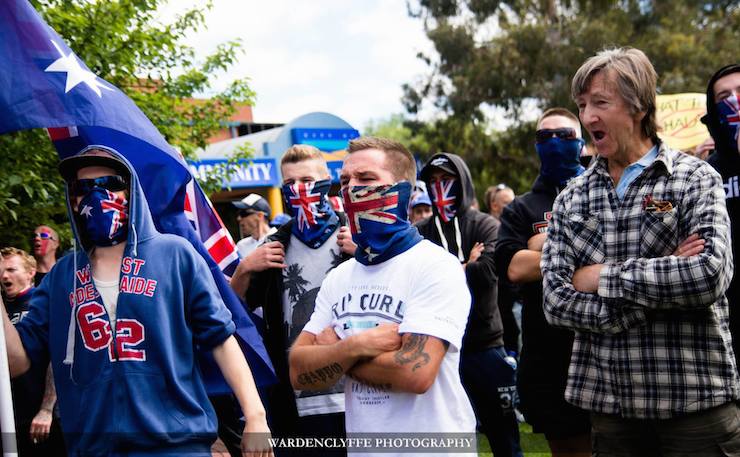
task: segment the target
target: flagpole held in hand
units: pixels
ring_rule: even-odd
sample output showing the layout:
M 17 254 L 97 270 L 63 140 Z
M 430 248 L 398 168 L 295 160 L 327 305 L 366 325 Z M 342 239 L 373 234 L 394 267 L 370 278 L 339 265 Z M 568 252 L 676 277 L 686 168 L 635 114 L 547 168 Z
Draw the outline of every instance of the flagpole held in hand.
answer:
M 0 429 L 3 435 L 2 439 L 3 457 L 18 456 L 15 435 L 15 428 L 13 407 L 8 360 L 5 335 L 4 325 L 0 325 Z M 0 304 L 3 300 L 0 296 Z M 0 309 L 4 311 L 4 305 Z M 0 322 L 2 322 L 1 315 Z

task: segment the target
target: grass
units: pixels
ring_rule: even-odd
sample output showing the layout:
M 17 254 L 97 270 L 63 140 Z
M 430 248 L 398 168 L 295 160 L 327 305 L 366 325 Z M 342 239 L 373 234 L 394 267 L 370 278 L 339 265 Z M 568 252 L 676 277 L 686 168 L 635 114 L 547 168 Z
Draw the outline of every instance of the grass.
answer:
M 531 427 L 527 424 L 520 424 L 519 428 L 520 434 L 520 443 L 525 457 L 552 457 L 543 434 L 533 434 Z M 492 455 L 489 444 L 485 436 L 479 433 L 478 438 L 479 451 L 478 453 L 479 457 L 491 457 Z

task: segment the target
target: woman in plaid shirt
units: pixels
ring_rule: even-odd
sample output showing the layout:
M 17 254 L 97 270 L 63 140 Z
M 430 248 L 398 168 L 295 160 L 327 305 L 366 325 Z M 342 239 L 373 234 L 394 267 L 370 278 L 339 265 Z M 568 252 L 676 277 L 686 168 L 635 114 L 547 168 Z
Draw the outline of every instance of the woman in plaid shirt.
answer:
M 728 306 L 724 293 L 732 279 L 733 268 L 729 224 L 721 178 L 707 163 L 667 148 L 657 137 L 655 97 L 657 75 L 646 55 L 635 48 L 604 50 L 584 63 L 573 78 L 572 89 L 582 123 L 589 133 L 599 153 L 595 165 L 571 182 L 555 201 L 542 260 L 545 314 L 550 324 L 576 331 L 565 397 L 568 402 L 592 412 L 593 453 L 600 456 L 711 456 L 740 455 L 740 411 L 735 402 L 740 396 L 740 388 L 728 325 Z

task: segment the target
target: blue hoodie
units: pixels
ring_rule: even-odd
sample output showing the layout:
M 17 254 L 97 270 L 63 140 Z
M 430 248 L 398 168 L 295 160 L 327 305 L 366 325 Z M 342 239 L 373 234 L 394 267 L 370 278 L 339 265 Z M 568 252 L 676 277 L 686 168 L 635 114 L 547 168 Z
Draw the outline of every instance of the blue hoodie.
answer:
M 88 252 L 92 248 L 80 237 L 67 195 L 67 206 L 76 242 L 84 248 L 62 258 L 48 274 L 32 298 L 28 315 L 16 327 L 33 365 L 45 366 L 51 359 L 62 425 L 69 455 L 132 455 L 166 451 L 174 454 L 209 455 L 210 444 L 216 439 L 217 420 L 205 390 L 196 356 L 196 347 L 209 350 L 224 342 L 235 330 L 230 313 L 223 302 L 206 263 L 184 238 L 157 232 L 136 174 L 128 161 L 110 148 L 96 146 L 85 149 L 104 149 L 120 158 L 131 171 L 129 203 L 129 229 L 120 276 L 120 288 L 116 316 L 116 336 L 111 336 L 109 318 L 92 280 Z

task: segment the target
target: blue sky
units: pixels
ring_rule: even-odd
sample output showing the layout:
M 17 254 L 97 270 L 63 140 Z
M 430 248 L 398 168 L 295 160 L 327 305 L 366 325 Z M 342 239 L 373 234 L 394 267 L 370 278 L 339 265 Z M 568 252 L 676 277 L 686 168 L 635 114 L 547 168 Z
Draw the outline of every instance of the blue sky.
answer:
M 251 78 L 251 86 L 257 93 L 257 100 L 253 109 L 255 122 L 286 122 L 310 111 L 328 111 L 343 118 L 362 131 L 369 120 L 387 117 L 391 114 L 404 111 L 400 102 L 402 84 L 413 80 L 426 72 L 426 65 L 415 57 L 419 51 L 427 52 L 433 47 L 424 34 L 421 20 L 408 17 L 405 0 L 322 0 L 308 1 L 286 0 L 213 0 L 214 7 L 206 16 L 207 30 L 199 32 L 188 39 L 202 58 L 220 43 L 241 37 L 245 53 L 229 73 L 219 77 L 220 85 L 244 75 Z M 172 3 L 162 12 L 164 20 L 195 2 L 178 0 Z

